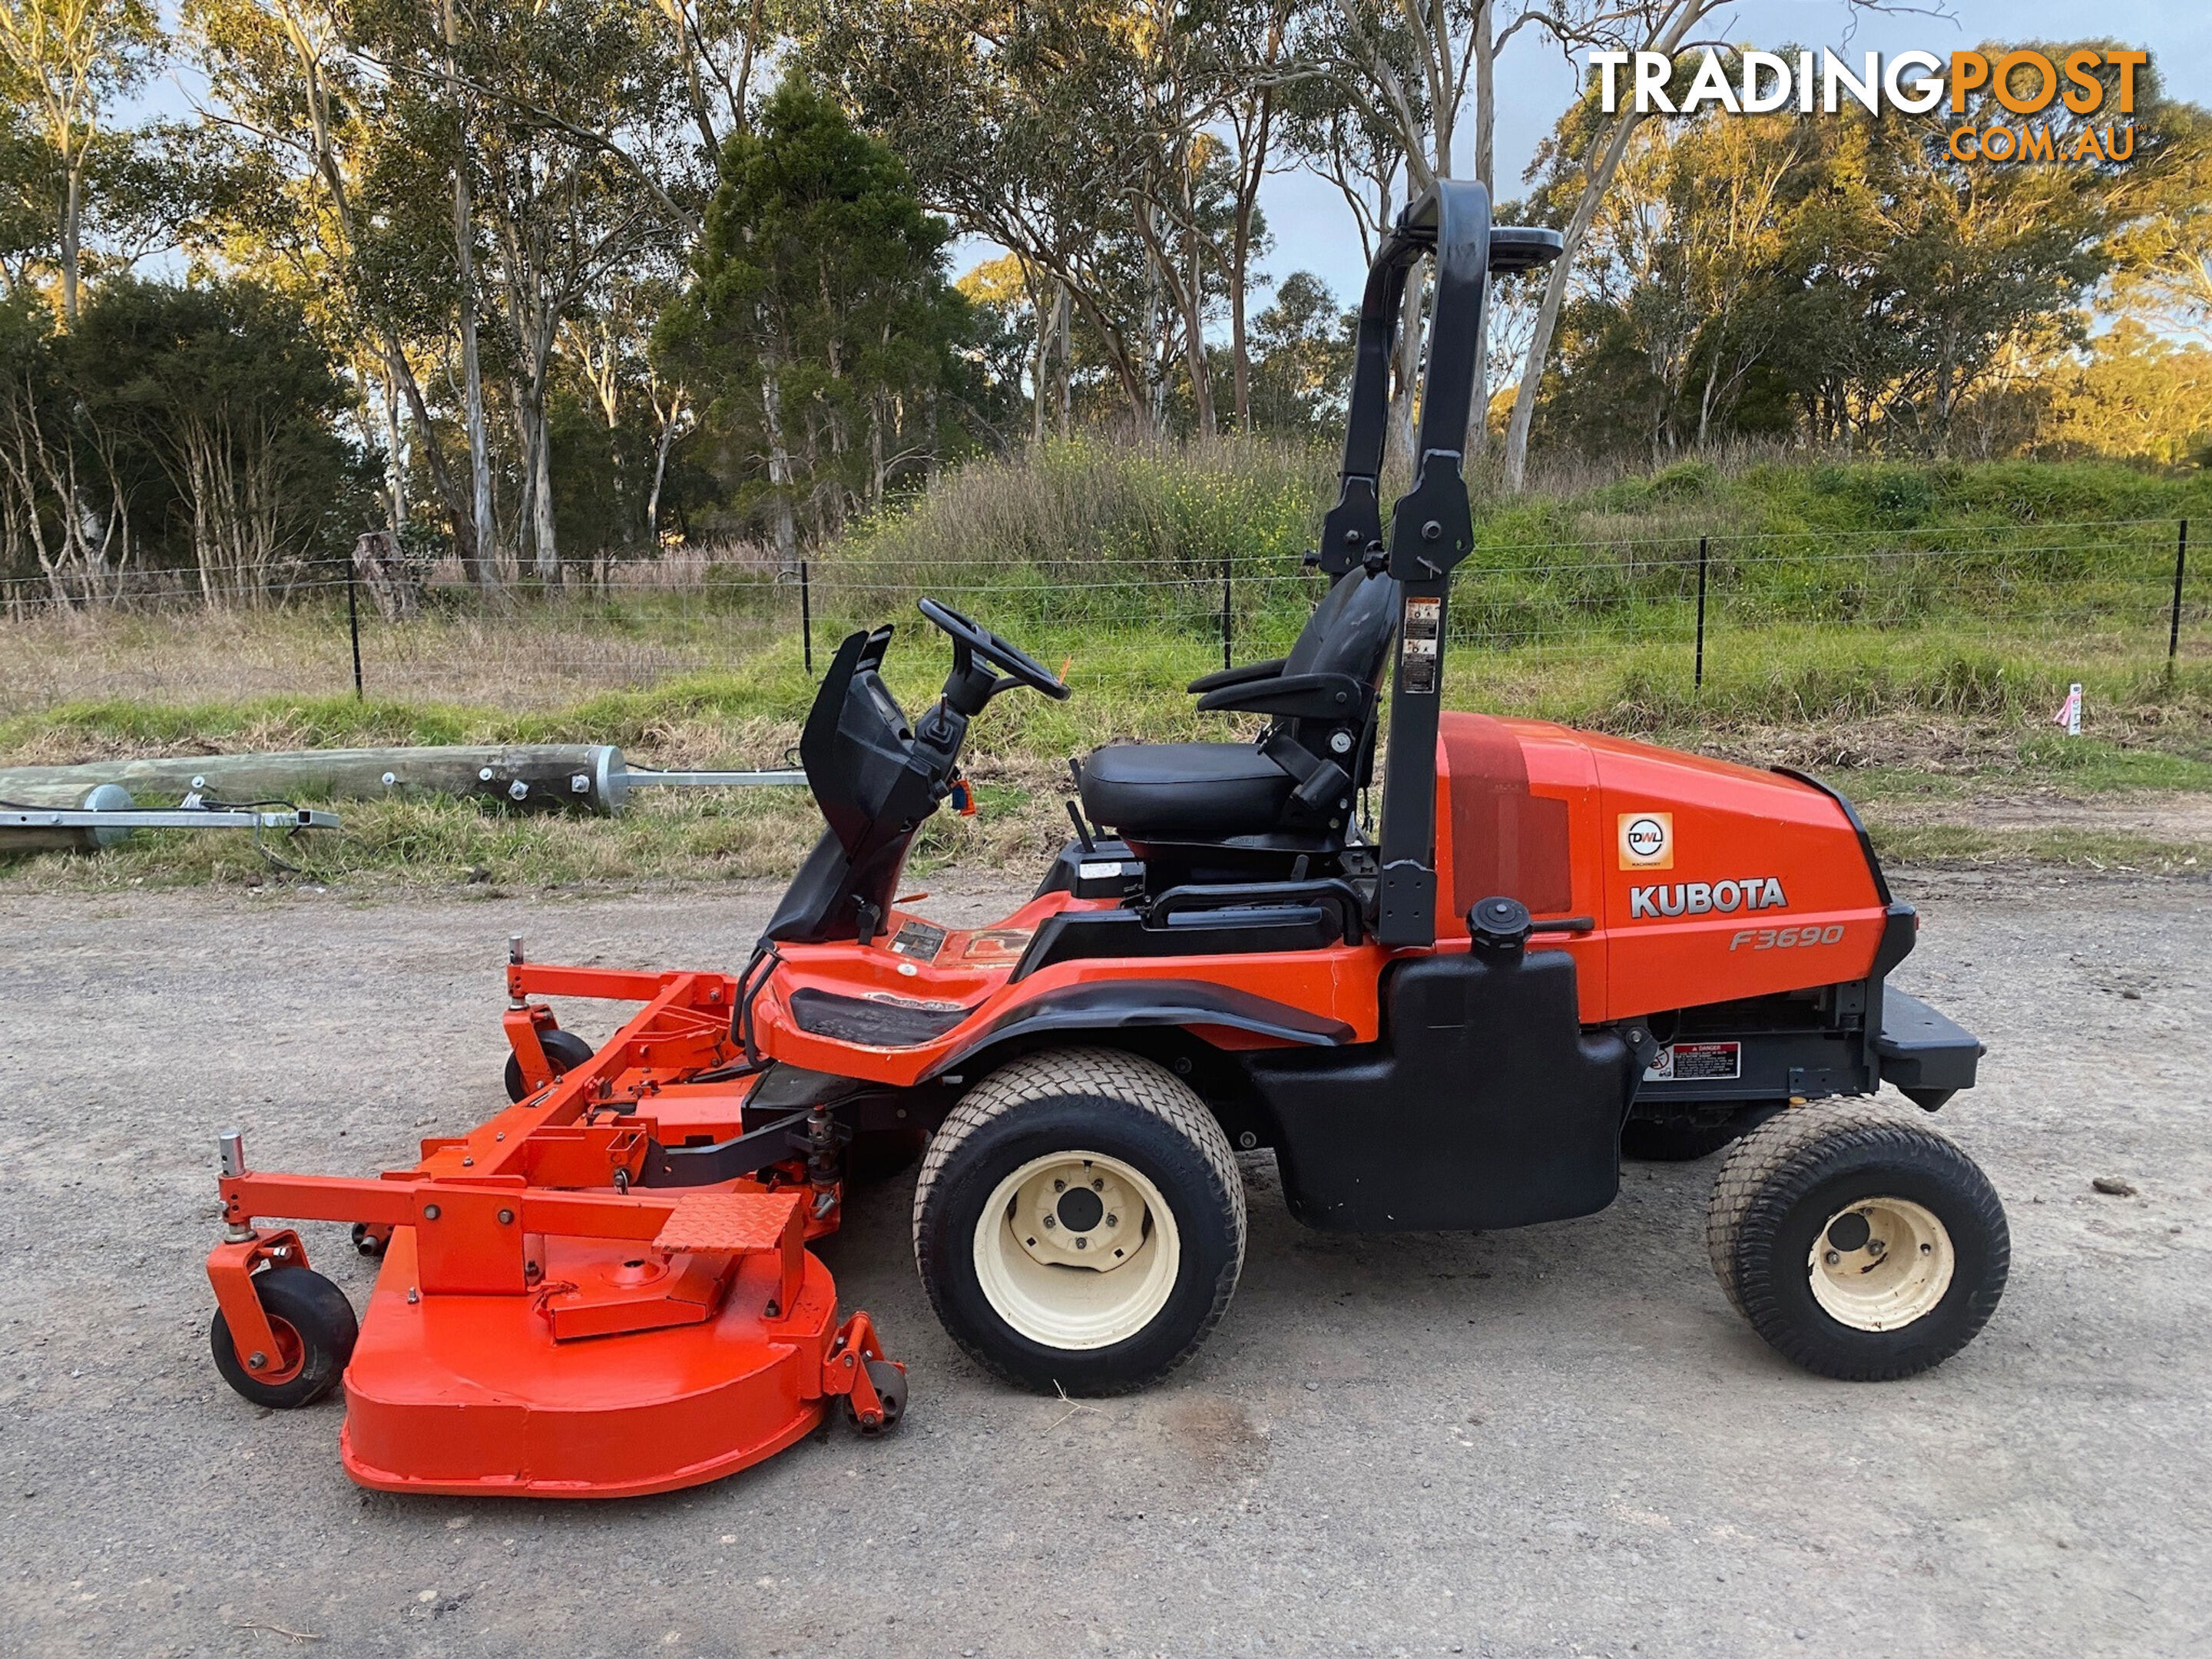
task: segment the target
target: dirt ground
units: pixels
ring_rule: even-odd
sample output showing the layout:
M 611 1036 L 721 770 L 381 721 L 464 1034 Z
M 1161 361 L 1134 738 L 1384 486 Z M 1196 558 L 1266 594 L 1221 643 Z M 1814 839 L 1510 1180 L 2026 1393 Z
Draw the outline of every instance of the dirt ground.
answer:
M 1264 1155 L 1247 1162 L 1255 1221 L 1243 1285 L 1212 1344 L 1164 1388 L 1079 1407 L 1012 1393 L 978 1375 L 933 1324 L 909 1262 L 908 1176 L 861 1191 L 824 1258 L 912 1368 L 913 1412 L 899 1436 L 870 1443 L 840 1431 L 709 1488 L 605 1505 L 392 1498 L 355 1490 L 337 1462 L 339 1406 L 259 1413 L 221 1384 L 207 1353 L 215 1133 L 240 1124 L 257 1165 L 362 1173 L 410 1161 L 414 1139 L 476 1120 L 497 1097 L 499 963 L 514 930 L 541 960 L 726 966 L 742 957 L 771 897 L 757 887 L 625 898 L 358 902 L 329 893 L 0 898 L 0 1097 L 17 1129 L 0 1272 L 0 1650 L 28 1655 L 1262 1654 L 2149 1656 L 2211 1651 L 2212 1163 L 2202 1081 L 2212 1062 L 2212 884 L 2026 874 L 1899 877 L 1928 919 L 1901 980 L 1984 1036 L 1984 1085 L 1941 1115 L 2007 1199 L 2015 1247 L 2011 1288 L 1987 1332 L 1941 1370 L 1902 1385 L 1844 1386 L 1792 1371 L 1731 1314 L 1705 1263 L 1700 1228 L 1713 1165 L 1632 1166 L 1621 1202 L 1590 1219 L 1488 1236 L 1321 1237 L 1288 1219 Z M 374 1270 L 319 1228 L 308 1247 L 359 1304 Z M 931 908 L 975 917 L 1005 896 L 987 877 Z M 2138 1196 L 2095 1194 L 2098 1176 L 2124 1177 Z

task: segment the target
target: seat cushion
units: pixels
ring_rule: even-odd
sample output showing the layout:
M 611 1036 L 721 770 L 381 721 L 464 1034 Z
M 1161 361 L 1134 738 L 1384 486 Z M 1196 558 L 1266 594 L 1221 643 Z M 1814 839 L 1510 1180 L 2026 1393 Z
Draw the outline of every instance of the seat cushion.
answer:
M 1093 752 L 1083 770 L 1080 799 L 1091 820 L 1130 838 L 1211 842 L 1237 836 L 1263 833 L 1277 826 L 1295 784 L 1282 769 L 1249 744 L 1115 744 Z

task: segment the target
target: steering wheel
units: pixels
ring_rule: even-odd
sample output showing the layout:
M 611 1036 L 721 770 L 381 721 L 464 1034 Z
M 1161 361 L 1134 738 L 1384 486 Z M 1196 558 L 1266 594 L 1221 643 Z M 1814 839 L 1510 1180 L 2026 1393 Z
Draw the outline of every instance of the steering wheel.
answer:
M 925 597 L 918 602 L 921 613 L 954 641 L 957 647 L 962 647 L 1010 676 L 1012 681 L 1037 690 L 1055 700 L 1067 700 L 1072 691 L 1060 679 L 1024 652 L 968 617 Z

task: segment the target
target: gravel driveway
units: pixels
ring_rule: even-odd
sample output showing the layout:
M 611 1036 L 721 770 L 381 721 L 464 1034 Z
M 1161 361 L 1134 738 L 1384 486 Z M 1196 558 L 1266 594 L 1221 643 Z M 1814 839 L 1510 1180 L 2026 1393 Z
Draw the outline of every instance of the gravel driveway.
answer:
M 331 894 L 0 898 L 0 1097 L 20 1138 L 0 1225 L 0 1649 L 12 1654 L 1285 1654 L 2148 1655 L 2211 1651 L 2212 1149 L 2203 1081 L 2212 1066 L 2212 885 L 2033 874 L 1902 877 L 1928 923 L 1899 980 L 1984 1036 L 1984 1085 L 1941 1115 L 2007 1199 L 2015 1247 L 2011 1291 L 1984 1336 L 1942 1370 L 1903 1385 L 1839 1385 L 1790 1370 L 1729 1311 L 1704 1258 L 1701 1217 L 1715 1164 L 1631 1167 L 1621 1201 L 1597 1218 L 1492 1236 L 1322 1237 L 1288 1219 L 1265 1155 L 1247 1161 L 1255 1224 L 1243 1288 L 1211 1345 L 1167 1387 L 1080 1407 L 1013 1394 L 982 1378 L 937 1329 L 910 1266 L 908 1175 L 861 1191 L 824 1258 L 912 1370 L 913 1411 L 898 1437 L 872 1443 L 839 1431 L 708 1489 L 607 1505 L 397 1498 L 355 1490 L 337 1462 L 337 1401 L 294 1414 L 257 1413 L 220 1383 L 207 1355 L 215 1131 L 240 1123 L 257 1166 L 362 1173 L 410 1161 L 414 1139 L 477 1120 L 498 1097 L 500 963 L 513 930 L 544 960 L 726 967 L 739 962 L 773 896 L 759 888 L 629 897 L 356 902 Z M 374 1271 L 321 1227 L 308 1248 L 359 1304 Z M 1007 892 L 981 887 L 928 907 L 965 919 L 1001 908 Z M 597 1038 L 615 1012 L 601 1004 L 574 1023 Z M 2093 1194 L 2094 1176 L 2124 1177 L 2137 1196 Z

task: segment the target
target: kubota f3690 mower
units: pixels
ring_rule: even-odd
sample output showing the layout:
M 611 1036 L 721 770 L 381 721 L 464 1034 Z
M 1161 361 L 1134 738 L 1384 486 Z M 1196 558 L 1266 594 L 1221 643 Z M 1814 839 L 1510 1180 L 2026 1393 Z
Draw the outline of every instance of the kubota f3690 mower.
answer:
M 344 1382 L 343 1460 L 356 1480 L 392 1491 L 606 1496 L 708 1481 L 791 1444 L 840 1401 L 865 1431 L 897 1422 L 905 1379 L 805 1246 L 839 1224 L 847 1161 L 860 1147 L 927 1140 L 913 1213 L 919 1272 L 945 1327 L 980 1364 L 1021 1387 L 1090 1394 L 1143 1386 L 1188 1358 L 1228 1308 L 1247 1239 L 1237 1149 L 1273 1148 L 1295 1215 L 1325 1230 L 1498 1229 L 1591 1214 L 1616 1196 L 1622 1151 L 1693 1157 L 1731 1141 L 1707 1225 L 1712 1263 L 1731 1302 L 1790 1359 L 1838 1379 L 1898 1378 L 1943 1360 L 1990 1316 L 2008 1267 L 2003 1211 L 1980 1171 L 1917 1114 L 1860 1102 L 1886 1080 L 1928 1112 L 1975 1079 L 1977 1041 L 1886 981 L 1916 939 L 1846 801 L 1819 783 L 1529 722 L 1441 712 L 1449 584 L 1473 538 L 1462 465 L 1488 273 L 1554 258 L 1551 233 L 1493 227 L 1479 186 L 1444 183 L 1409 209 L 1382 247 L 1364 292 L 1342 483 L 1317 555 L 1328 588 L 1290 656 L 1200 680 L 1200 708 L 1265 717 L 1257 742 L 1106 746 L 1078 768 L 1078 836 L 1012 916 L 975 931 L 938 926 L 894 900 L 917 827 L 957 793 L 966 728 L 1005 690 L 1069 695 L 1051 671 L 963 615 L 922 602 L 953 651 L 940 702 L 911 722 L 879 677 L 890 627 L 846 639 L 822 684 L 799 748 L 826 826 L 742 972 L 619 972 L 510 963 L 508 1109 L 376 1180 L 262 1174 L 224 1137 L 225 1238 L 210 1257 L 216 1365 L 249 1401 L 295 1407 Z M 1436 262 L 1416 477 L 1383 532 L 1376 493 L 1393 329 L 1411 269 Z M 362 1320 L 268 1217 L 345 1221 L 382 1268 Z M 557 1026 L 546 998 L 626 999 L 642 1010 L 596 1052 Z M 1389 675 L 1378 837 L 1362 821 Z

